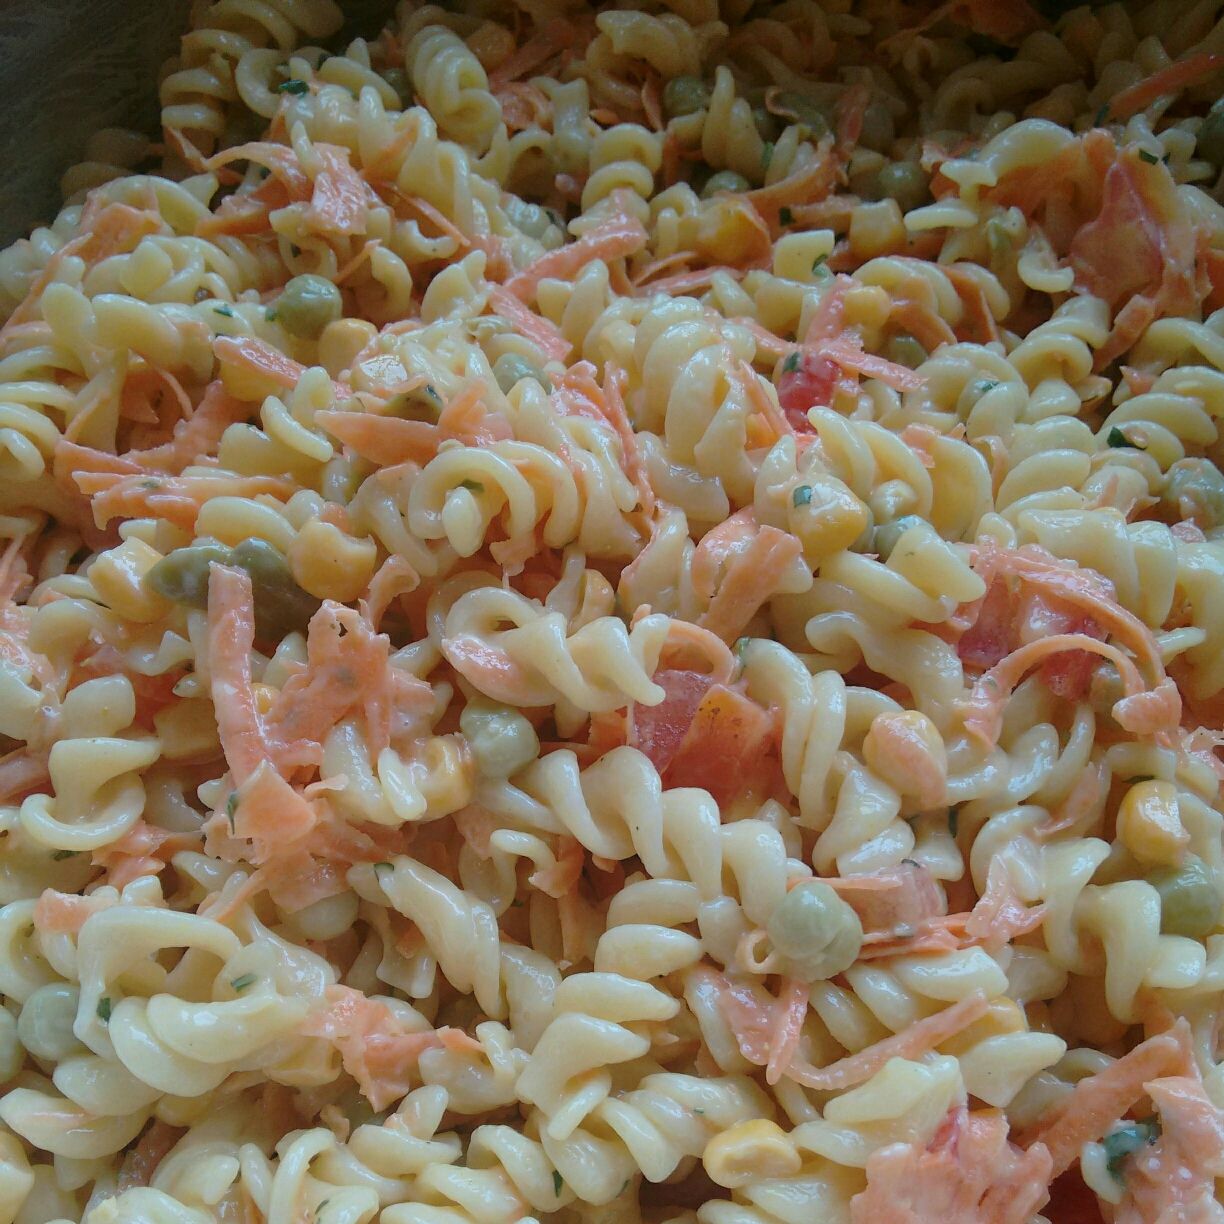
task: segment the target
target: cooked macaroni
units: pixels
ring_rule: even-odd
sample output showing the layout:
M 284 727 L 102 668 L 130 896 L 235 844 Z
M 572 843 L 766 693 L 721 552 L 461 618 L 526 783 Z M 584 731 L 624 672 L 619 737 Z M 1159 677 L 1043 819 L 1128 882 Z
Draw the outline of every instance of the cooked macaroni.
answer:
M 989 1224 L 1223 1221 L 1224 1006 L 1224 482 L 1218 421 L 1224 410 L 1224 20 L 1214 0 L 1032 9 L 1024 1 L 902 5 L 893 0 L 645 0 L 638 7 L 403 3 L 378 38 L 341 44 L 334 0 L 201 2 L 161 83 L 163 142 L 106 130 L 65 178 L 65 210 L 0 257 L 0 1224 L 502 1224 L 541 1219 L 663 1224 Z

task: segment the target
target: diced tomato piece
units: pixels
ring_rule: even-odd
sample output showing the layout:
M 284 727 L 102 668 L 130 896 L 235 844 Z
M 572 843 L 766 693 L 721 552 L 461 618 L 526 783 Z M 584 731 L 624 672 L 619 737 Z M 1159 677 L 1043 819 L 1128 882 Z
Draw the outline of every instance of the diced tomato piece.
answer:
M 647 707 L 636 704 L 630 707 L 630 726 L 629 743 L 644 753 L 662 774 L 674 759 L 703 699 L 713 684 L 711 676 L 689 670 L 666 670 L 657 673 L 652 679 L 667 692 L 664 700 L 655 706 Z
M 773 720 L 766 710 L 737 691 L 722 685 L 714 685 L 701 701 L 691 724 L 665 774 L 665 784 L 669 786 L 695 786 L 705 788 L 721 803 L 738 795 L 752 779 L 759 777 L 767 756 L 767 748 L 773 733 Z
M 722 803 L 737 795 L 750 780 L 759 776 L 773 732 L 773 720 L 769 712 L 733 688 L 714 683 L 709 675 L 689 670 L 670 670 L 657 673 L 653 678 L 668 693 L 664 701 L 653 707 L 631 706 L 629 743 L 647 755 L 658 769 L 666 787 L 691 786 L 706 789 Z
M 805 350 L 798 350 L 785 362 L 778 386 L 779 401 L 789 423 L 798 432 L 814 433 L 807 416 L 808 410 L 814 406 L 826 407 L 830 404 L 834 386 L 840 374 L 840 368 L 834 361 Z
M 1015 613 L 1015 599 L 1005 579 L 999 577 L 992 582 L 979 608 L 976 621 L 961 637 L 957 646 L 959 656 L 963 663 L 985 671 L 999 663 L 1012 650 Z

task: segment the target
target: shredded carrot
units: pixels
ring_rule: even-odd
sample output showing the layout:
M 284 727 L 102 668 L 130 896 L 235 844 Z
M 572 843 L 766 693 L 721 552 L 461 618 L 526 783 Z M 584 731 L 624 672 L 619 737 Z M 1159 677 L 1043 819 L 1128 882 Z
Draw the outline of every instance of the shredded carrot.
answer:
M 348 987 L 333 984 L 326 989 L 327 1009 L 307 1018 L 302 1027 L 302 1034 L 327 1038 L 340 1052 L 345 1070 L 354 1078 L 374 1109 L 381 1110 L 406 1095 L 413 1086 L 412 1080 L 420 1053 L 435 1048 L 480 1051 L 481 1045 L 459 1030 L 447 1027 L 413 1032 L 406 1029 L 396 1015 L 384 1004 Z
M 1084 1143 L 1098 1140 L 1143 1097 L 1146 1083 L 1159 1077 L 1185 1072 L 1189 1056 L 1189 1026 L 1184 1019 L 1178 1021 L 1172 1030 L 1147 1039 L 1103 1070 L 1080 1081 L 1051 1117 L 1017 1139 L 1024 1147 L 1042 1143 L 1051 1152 L 1053 1176 L 1061 1174 L 1077 1160 Z
M 549 360 L 563 362 L 568 358 L 573 346 L 550 321 L 527 308 L 520 299 L 501 286 L 495 286 L 490 293 L 489 302 L 491 309 L 514 326 L 518 333 L 533 341 Z
M 783 982 L 772 1024 L 768 1061 L 766 1065 L 766 1081 L 772 1085 L 778 1083 L 795 1057 L 808 1007 L 810 991 L 808 985 L 799 979 L 787 978 Z
M 544 255 L 506 282 L 506 289 L 526 303 L 533 298 L 541 280 L 548 278 L 572 278 L 588 264 L 597 260 L 608 263 L 636 252 L 646 245 L 648 235 L 640 222 L 625 210 L 602 222 L 580 239 Z
M 519 47 L 488 76 L 490 88 L 496 91 L 509 82 L 525 76 L 538 68 L 559 51 L 574 44 L 579 31 L 569 22 L 561 18 L 554 18 L 546 23 L 540 31 Z
M 816 1068 L 801 1058 L 795 1056 L 786 1072 L 786 1077 L 818 1091 L 842 1090 L 863 1082 L 871 1077 L 893 1058 L 915 1058 L 935 1048 L 976 1021 L 987 1012 L 988 1003 L 984 994 L 975 990 L 964 999 L 944 1010 L 914 1023 L 901 1032 L 824 1068 Z
M 443 436 L 438 426 L 423 422 L 365 412 L 327 410 L 316 413 L 315 422 L 342 443 L 364 458 L 389 468 L 408 462 L 426 464 L 436 453 Z
M 339 146 L 319 143 L 314 145 L 314 154 L 323 165 L 315 177 L 311 200 L 305 214 L 307 225 L 318 232 L 351 236 L 365 233 L 368 204 L 378 199 L 350 163 L 348 150 Z
M 699 625 L 728 642 L 737 639 L 760 607 L 779 590 L 779 582 L 786 571 L 802 553 L 802 544 L 795 536 L 767 525 L 760 527 L 747 547 L 734 555 L 727 565 L 723 578 L 707 609 L 699 619 Z
M 1124 122 L 1140 111 L 1145 109 L 1162 96 L 1176 94 L 1218 71 L 1224 64 L 1224 54 L 1200 51 L 1192 54 L 1161 69 L 1112 97 L 1108 105 L 1108 115 L 1111 120 Z
M 1116 647 L 1082 633 L 1056 635 L 1029 643 L 1014 650 L 1001 662 L 984 674 L 975 684 L 968 699 L 961 703 L 966 729 L 988 747 L 995 744 L 1002 726 L 1002 707 L 1026 672 L 1043 660 L 1066 650 L 1080 649 L 1106 658 L 1117 666 L 1127 695 L 1134 695 L 1143 691 L 1143 683 L 1134 663 Z
M 293 485 L 279 478 L 262 476 L 242 477 L 220 476 L 152 476 L 142 473 L 125 475 L 118 473 L 78 471 L 73 473 L 73 479 L 82 492 L 90 496 L 94 518 L 100 527 L 117 518 L 159 517 L 193 532 L 199 512 L 206 501 L 215 496 L 257 497 L 264 494 L 287 501 L 294 491 Z

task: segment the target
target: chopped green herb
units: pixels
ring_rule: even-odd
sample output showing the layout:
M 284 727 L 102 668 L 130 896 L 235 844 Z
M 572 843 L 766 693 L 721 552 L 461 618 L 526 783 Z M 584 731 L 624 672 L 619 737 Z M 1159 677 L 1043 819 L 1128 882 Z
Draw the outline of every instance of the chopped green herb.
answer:
M 794 220 L 792 211 L 788 206 L 784 206 L 780 209 L 779 216 L 780 224 L 786 226 L 792 225 Z
M 232 309 L 227 305 L 221 305 L 213 307 L 214 312 L 224 317 L 230 318 L 234 317 Z
M 247 973 L 236 978 L 231 981 L 231 987 L 238 993 L 240 993 L 252 985 L 256 980 L 256 975 L 252 973 Z
M 794 488 L 792 496 L 793 506 L 797 508 L 803 506 L 809 505 L 812 500 L 813 491 L 811 485 L 801 485 Z
M 1122 1181 L 1122 1166 L 1126 1158 L 1146 1145 L 1154 1144 L 1160 1133 L 1160 1126 L 1153 1118 L 1149 1120 L 1128 1124 L 1105 1136 L 1102 1142 L 1105 1152 L 1107 1169 L 1116 1180 Z
M 694 1107 L 693 1112 L 696 1115 L 701 1116 L 705 1116 L 705 1110 L 698 1107 Z
M 476 481 L 466 479 L 459 482 L 460 487 L 475 493 L 484 493 L 484 487 L 481 483 Z
M 734 653 L 742 665 L 745 660 L 746 651 L 753 639 L 749 636 L 741 636 L 735 642 L 733 648 Z
M 768 141 L 764 143 L 761 156 L 762 170 L 768 170 L 771 162 L 775 147 L 773 142 Z
M 565 1184 L 562 1175 L 554 1169 L 553 1174 L 554 1194 L 559 1197 Z
M 1141 149 L 1138 154 L 1140 159 L 1144 162 L 1151 165 L 1155 165 L 1160 162 L 1160 158 L 1156 155 L 1146 150 Z
M 54 861 L 62 861 L 69 858 L 74 857 L 80 853 L 75 851 L 67 850 L 61 850 L 54 853 L 52 857 Z
M 954 807 L 949 809 L 947 818 L 949 833 L 954 838 L 958 836 L 959 816 L 959 809 Z
M 1110 108 L 1110 104 L 1106 103 L 1098 110 L 1094 118 L 1094 126 L 1100 126 L 1107 122 L 1109 118 Z
M 234 790 L 229 793 L 226 804 L 226 813 L 232 834 L 235 829 L 235 815 L 239 801 L 238 791 Z
M 1155 780 L 1153 775 L 1137 775 L 1127 779 L 1133 786 L 1142 782 Z
M 278 318 L 276 309 L 273 307 L 267 307 L 265 310 L 265 319 L 270 322 L 274 321 Z
M 324 1199 L 315 1207 L 314 1217 L 316 1221 L 321 1220 L 323 1210 L 327 1207 L 330 1201 L 329 1199 Z
M 112 1004 L 109 997 L 103 996 L 99 1001 L 97 1006 L 96 1013 L 99 1019 L 104 1023 L 108 1023 L 112 1014 Z
M 277 86 L 277 91 L 283 93 L 288 93 L 297 96 L 307 93 L 309 89 L 308 82 L 297 78 L 290 78 Z
M 782 372 L 795 372 L 799 368 L 801 360 L 801 354 L 798 348 L 789 354 L 784 361 L 782 367 Z
M 973 384 L 971 389 L 980 397 L 986 394 L 1001 384 L 997 380 L 993 380 L 986 379 L 979 380 Z
M 1110 448 L 1123 448 L 1142 449 L 1135 446 L 1119 428 L 1112 426 L 1107 436 L 1107 443 Z

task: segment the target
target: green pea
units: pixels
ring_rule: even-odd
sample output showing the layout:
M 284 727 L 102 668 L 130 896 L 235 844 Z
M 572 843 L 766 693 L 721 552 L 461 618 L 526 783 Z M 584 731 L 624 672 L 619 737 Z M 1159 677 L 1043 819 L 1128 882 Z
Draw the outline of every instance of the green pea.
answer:
M 930 177 L 918 163 L 910 161 L 891 162 L 881 168 L 877 176 L 878 191 L 881 198 L 895 199 L 903 212 L 908 212 L 930 201 Z
M 790 123 L 795 123 L 806 129 L 808 137 L 818 140 L 830 131 L 828 118 L 813 100 L 796 91 L 786 90 L 774 95 L 771 104 L 774 113 Z
M 397 67 L 391 67 L 381 72 L 382 77 L 398 96 L 403 107 L 411 106 L 413 98 L 413 91 L 411 82 L 405 70 Z
M 23 1005 L 17 1024 L 17 1032 L 22 1044 L 36 1058 L 57 1062 L 84 1048 L 72 1031 L 79 1003 L 79 991 L 76 985 L 64 982 L 56 982 L 41 987 L 33 992 Z
M 901 538 L 905 533 L 924 522 L 919 516 L 907 515 L 876 527 L 874 533 L 874 548 L 881 561 L 887 561 Z
M 425 421 L 429 423 L 436 422 L 444 405 L 441 395 L 433 384 L 427 383 L 401 394 L 392 401 L 391 410 L 394 415 L 404 418 Z
M 923 345 L 914 337 L 908 333 L 900 332 L 890 337 L 885 346 L 884 354 L 889 360 L 913 369 L 925 362 L 929 355 Z
M 321 605 L 321 601 L 303 590 L 293 578 L 287 560 L 277 549 L 263 539 L 249 538 L 235 547 L 231 555 L 231 563 L 247 572 L 251 579 L 257 633 L 262 639 L 279 638 L 293 631 L 304 631 L 311 618 Z
M 862 945 L 863 935 L 861 923 L 855 911 L 828 885 L 818 880 L 807 880 L 792 888 L 773 910 L 767 925 L 767 932 L 774 948 L 797 976 L 806 981 L 824 980 L 844 971 L 856 960 Z
M 1105 1153 L 1107 1170 L 1116 1180 L 1122 1181 L 1122 1167 L 1127 1157 L 1147 1145 L 1154 1144 L 1160 1133 L 1160 1126 L 1153 1120 L 1125 1124 L 1104 1137 L 1102 1144 Z
M 1167 475 L 1163 499 L 1176 510 L 1180 517 L 1193 520 L 1202 529 L 1212 529 L 1224 523 L 1224 477 L 1217 466 L 1208 459 L 1190 458 L 1173 463 Z
M 702 199 L 708 199 L 721 192 L 739 193 L 748 191 L 750 187 L 748 180 L 736 172 L 724 170 L 711 175 L 702 190 L 701 195 Z
M 552 382 L 541 369 L 529 360 L 515 353 L 504 353 L 494 363 L 493 372 L 499 386 L 504 393 L 508 393 L 520 381 L 525 378 L 533 379 L 543 387 L 546 392 L 552 392 Z
M 286 285 L 275 306 L 276 317 L 287 332 L 296 337 L 310 339 L 317 338 L 328 324 L 340 318 L 342 314 L 342 302 L 340 292 L 332 282 L 320 276 L 306 274 L 294 277 Z
M 1196 152 L 1198 157 L 1209 162 L 1218 170 L 1224 165 L 1224 98 L 1220 98 L 1210 109 L 1198 130 Z
M 226 564 L 230 563 L 230 550 L 219 544 L 198 544 L 172 551 L 149 570 L 144 580 L 154 592 L 173 602 L 200 609 L 207 608 L 209 575 L 211 563 Z
M 1161 899 L 1161 932 L 1201 940 L 1214 929 L 1220 916 L 1221 897 L 1205 864 L 1197 856 L 1189 855 L 1179 868 L 1170 867 L 1158 869 L 1147 876 L 1147 882 L 1155 888 Z
M 664 88 L 663 105 L 665 115 L 669 119 L 693 114 L 705 108 L 708 104 L 710 96 L 710 89 L 700 78 L 693 76 L 681 76 L 671 79 Z
M 775 141 L 780 133 L 780 125 L 778 119 L 767 109 L 763 106 L 753 107 L 754 122 L 763 141 L 770 142 Z

